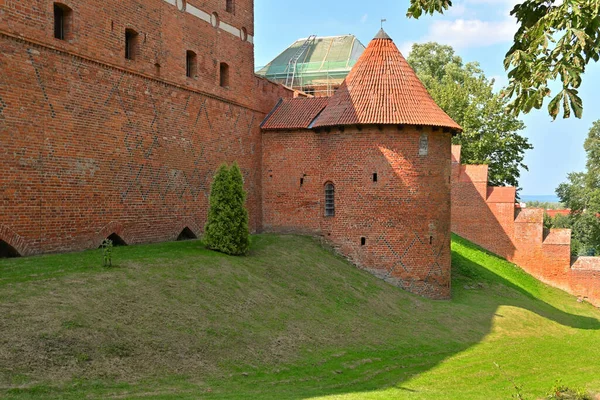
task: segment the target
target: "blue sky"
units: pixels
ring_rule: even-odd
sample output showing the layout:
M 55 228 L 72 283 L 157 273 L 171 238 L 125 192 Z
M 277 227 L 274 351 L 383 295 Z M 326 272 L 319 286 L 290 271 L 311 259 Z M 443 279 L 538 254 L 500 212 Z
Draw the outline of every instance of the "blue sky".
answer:
M 266 64 L 297 39 L 311 35 L 326 36 L 346 34 L 354 34 L 366 45 L 378 31 L 381 17 L 388 20 L 383 26 L 406 57 L 412 44 L 433 41 L 452 45 L 465 62 L 478 60 L 488 77 L 495 77 L 500 86 L 507 81 L 502 61 L 511 44 L 516 25 L 508 13 L 517 0 L 455 0 L 452 8 L 443 16 L 425 16 L 417 20 L 405 18 L 405 14 L 409 4 L 408 0 L 305 0 L 301 2 L 266 0 L 256 0 L 255 49 L 257 66 Z M 588 67 L 580 93 L 584 102 L 584 114 L 581 120 L 574 118 L 552 122 L 545 107 L 522 117 L 527 127 L 523 134 L 529 138 L 535 148 L 527 153 L 525 161 L 530 170 L 522 172 L 520 183 L 524 195 L 540 195 L 553 194 L 557 185 L 565 180 L 567 173 L 584 169 L 585 164 L 584 141 L 592 122 L 600 118 L 600 64 L 593 64 Z

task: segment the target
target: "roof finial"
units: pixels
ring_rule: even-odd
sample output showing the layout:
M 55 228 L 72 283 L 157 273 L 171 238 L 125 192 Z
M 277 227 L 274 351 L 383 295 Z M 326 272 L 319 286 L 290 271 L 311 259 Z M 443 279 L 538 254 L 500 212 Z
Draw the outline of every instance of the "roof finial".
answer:
M 383 26 L 384 22 L 387 22 L 387 19 L 383 19 L 382 17 L 381 22 L 381 29 L 383 29 Z

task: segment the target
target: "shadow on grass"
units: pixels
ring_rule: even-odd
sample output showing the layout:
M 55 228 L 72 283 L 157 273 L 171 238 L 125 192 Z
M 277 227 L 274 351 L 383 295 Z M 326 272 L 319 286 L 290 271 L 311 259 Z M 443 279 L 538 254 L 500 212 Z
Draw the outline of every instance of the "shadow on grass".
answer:
M 213 263 L 218 274 L 206 273 L 201 284 L 193 285 L 195 296 L 205 296 L 212 284 L 228 282 L 226 289 L 241 293 L 234 297 L 223 296 L 223 287 L 215 287 L 213 297 L 172 301 L 176 312 L 206 313 L 200 307 L 206 302 L 218 300 L 216 311 L 210 315 L 213 321 L 226 320 L 226 330 L 219 326 L 209 332 L 231 335 L 231 339 L 210 335 L 207 340 L 220 341 L 234 348 L 233 354 L 219 347 L 212 362 L 220 368 L 217 373 L 198 376 L 189 373 L 171 376 L 174 366 L 160 366 L 163 378 L 146 378 L 135 383 L 112 380 L 81 379 L 62 383 L 10 385 L 1 390 L 10 398 L 105 398 L 109 397 L 175 399 L 217 398 L 300 399 L 333 395 L 353 394 L 357 398 L 391 387 L 407 396 L 418 395 L 418 390 L 408 387 L 405 383 L 478 344 L 491 332 L 499 307 L 510 306 L 526 310 L 566 327 L 584 330 L 600 330 L 600 321 L 590 315 L 599 315 L 572 297 L 545 286 L 516 267 L 461 238 L 453 237 L 453 301 L 430 301 L 394 288 L 332 256 L 309 238 L 269 235 L 253 237 L 252 256 L 235 258 L 203 250 L 200 241 L 140 247 L 132 246 L 116 254 L 127 267 L 113 272 L 126 275 L 132 259 L 139 264 L 151 259 L 158 265 L 169 259 L 204 260 L 188 271 L 179 264 L 147 272 L 151 283 L 161 279 L 153 274 L 168 273 L 165 282 L 174 285 L 176 277 L 188 283 L 187 273 L 200 273 L 199 268 Z M 270 357 L 268 362 L 261 362 L 261 353 L 278 352 L 278 335 L 293 344 L 283 349 L 297 353 L 293 358 Z M 243 303 L 249 296 L 243 289 L 254 285 L 257 291 L 271 290 L 266 298 L 251 298 L 258 303 L 256 310 Z M 126 305 L 134 310 L 127 317 L 134 325 L 138 314 L 134 296 L 128 294 L 118 306 Z M 174 286 L 176 290 L 159 299 L 154 307 L 182 293 L 182 287 Z M 252 347 L 255 340 L 264 340 L 257 332 L 261 329 L 271 338 L 256 348 Z M 55 258 L 49 257 L 50 265 L 62 274 L 68 274 Z M 89 262 L 88 255 L 68 255 L 66 259 L 83 258 L 83 265 Z M 366 329 L 365 336 L 351 335 L 362 326 Z M 237 359 L 236 352 L 247 352 L 250 356 Z M 134 346 L 134 356 L 117 360 L 125 364 L 137 354 Z M 201 341 L 202 337 L 185 336 L 186 340 Z M 22 282 L 16 271 L 11 282 Z M 236 263 L 231 272 L 225 268 L 229 262 Z M 308 336 L 330 336 L 320 341 Z M 166 342 L 160 346 L 161 351 L 170 350 Z M 75 266 L 72 271 L 78 273 L 86 270 Z M 573 307 L 563 304 L 566 300 L 573 300 Z M 182 353 L 181 363 L 189 355 Z M 0 375 L 7 370 L 0 365 Z M 382 341 L 370 336 L 382 336 Z M 27 275 L 34 280 L 40 277 Z

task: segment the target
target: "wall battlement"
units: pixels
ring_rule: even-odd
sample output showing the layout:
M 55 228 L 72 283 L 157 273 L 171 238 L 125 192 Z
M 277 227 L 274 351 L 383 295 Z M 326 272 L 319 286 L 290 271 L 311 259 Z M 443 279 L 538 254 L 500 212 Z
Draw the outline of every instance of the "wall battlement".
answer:
M 557 287 L 587 300 L 600 307 L 600 257 L 582 257 L 572 260 L 570 252 L 571 229 L 553 229 L 545 231 L 543 225 L 543 209 L 519 209 L 515 207 L 516 189 L 512 187 L 488 187 L 488 169 L 486 165 L 460 165 L 460 146 L 452 146 L 452 232 L 457 234 L 518 265 L 526 271 L 547 284 Z

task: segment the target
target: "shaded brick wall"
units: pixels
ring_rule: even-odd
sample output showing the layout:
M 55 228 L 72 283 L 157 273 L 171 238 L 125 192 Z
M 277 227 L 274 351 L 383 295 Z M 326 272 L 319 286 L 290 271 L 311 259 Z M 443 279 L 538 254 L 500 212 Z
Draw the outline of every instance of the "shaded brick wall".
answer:
M 263 133 L 263 221 L 266 230 L 278 232 L 299 232 L 320 235 L 335 246 L 337 250 L 359 266 L 392 283 L 413 292 L 433 298 L 450 298 L 450 133 L 434 132 L 426 127 L 422 132 L 410 127 L 400 131 L 395 127 L 383 126 L 381 131 L 375 127 L 347 128 L 343 131 L 269 131 Z M 324 187 L 329 181 L 335 185 L 335 217 L 324 217 Z M 429 138 L 428 155 L 419 155 L 419 143 L 423 134 Z M 373 173 L 377 173 L 377 182 L 373 182 Z M 361 245 L 364 236 L 366 243 Z
M 162 0 L 120 1 L 65 1 L 74 11 L 73 36 L 66 42 L 52 37 L 52 2 L 44 0 L 0 1 L 0 167 L 0 237 L 23 255 L 93 248 L 114 231 L 128 243 L 173 240 L 186 225 L 197 235 L 201 234 L 206 216 L 208 195 L 213 173 L 220 163 L 238 161 L 245 175 L 251 230 L 261 230 L 261 136 L 259 124 L 280 97 L 293 95 L 288 90 L 256 77 L 253 72 L 253 45 L 227 32 L 220 30 Z M 133 61 L 124 60 L 123 29 L 133 23 L 140 34 L 147 34 L 140 46 L 140 57 Z M 237 0 L 236 16 L 230 16 L 232 24 L 247 26 L 252 34 L 252 2 Z M 185 77 L 185 51 L 190 48 L 198 53 L 198 78 Z M 231 69 L 230 88 L 218 86 L 217 67 L 220 60 L 227 60 Z M 217 7 L 221 2 L 187 1 L 200 7 Z M 160 61 L 160 72 L 155 68 L 156 59 Z
M 543 209 L 515 209 L 515 187 L 489 187 L 487 177 L 488 170 L 486 165 L 460 165 L 460 146 L 452 146 L 452 232 L 457 234 L 518 265 L 526 271 L 547 284 L 560 288 L 573 294 L 585 298 L 593 304 L 600 305 L 600 257 L 581 257 L 576 260 L 571 260 L 570 249 L 571 231 L 567 229 L 552 229 L 548 232 L 543 231 Z

